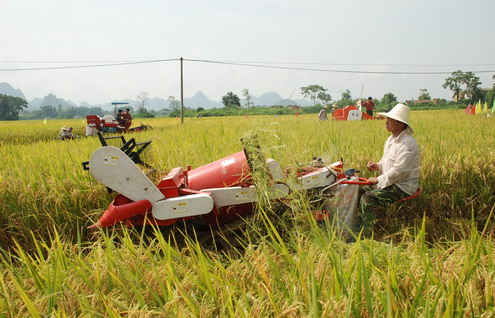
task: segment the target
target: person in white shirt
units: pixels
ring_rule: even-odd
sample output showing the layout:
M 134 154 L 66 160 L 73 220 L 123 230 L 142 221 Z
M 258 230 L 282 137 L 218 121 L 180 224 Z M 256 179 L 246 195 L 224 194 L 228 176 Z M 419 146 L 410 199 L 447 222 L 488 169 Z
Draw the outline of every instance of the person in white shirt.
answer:
M 319 120 L 322 121 L 328 120 L 327 114 L 326 110 L 327 112 L 328 107 L 326 106 L 324 106 L 320 111 L 318 115 Z
M 383 156 L 379 162 L 368 162 L 367 167 L 369 171 L 375 171 L 381 174 L 377 177 L 369 178 L 369 182 L 377 186 L 375 188 L 366 192 L 361 196 L 358 217 L 360 228 L 363 232 L 364 237 L 370 237 L 372 232 L 377 210 L 382 210 L 387 205 L 414 194 L 418 188 L 420 161 L 420 149 L 413 135 L 414 131 L 409 123 L 410 111 L 409 107 L 402 104 L 397 104 L 390 112 L 378 114 L 386 117 L 386 129 L 392 134 L 385 143 Z
M 70 139 L 74 139 L 73 130 L 73 128 L 72 127 L 68 127 L 64 126 L 65 127 L 62 127 L 59 133 L 59 139 L 62 140 Z

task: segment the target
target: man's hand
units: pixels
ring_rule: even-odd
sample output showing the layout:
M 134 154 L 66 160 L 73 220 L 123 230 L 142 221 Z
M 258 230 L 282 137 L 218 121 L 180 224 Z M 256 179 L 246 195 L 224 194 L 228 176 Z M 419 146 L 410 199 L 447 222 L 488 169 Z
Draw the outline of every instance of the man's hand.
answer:
M 369 171 L 379 171 L 380 167 L 378 163 L 372 162 L 368 162 L 367 167 Z
M 376 184 L 378 183 L 378 179 L 374 177 L 372 177 L 368 179 L 368 182 L 372 184 Z

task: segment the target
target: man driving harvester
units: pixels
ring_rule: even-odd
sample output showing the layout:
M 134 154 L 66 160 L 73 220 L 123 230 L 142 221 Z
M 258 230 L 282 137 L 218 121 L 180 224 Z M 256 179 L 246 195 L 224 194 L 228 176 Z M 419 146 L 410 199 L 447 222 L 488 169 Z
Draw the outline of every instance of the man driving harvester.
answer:
M 376 185 L 376 188 L 366 192 L 361 196 L 360 205 L 358 212 L 358 219 L 359 223 L 358 232 L 362 229 L 364 237 L 370 237 L 372 232 L 376 216 L 375 212 L 383 209 L 386 205 L 408 197 L 412 195 L 416 192 L 418 185 L 420 162 L 420 152 L 419 147 L 413 135 L 413 130 L 409 123 L 410 113 L 410 108 L 402 104 L 397 104 L 390 112 L 378 114 L 387 118 L 386 123 L 386 128 L 392 135 L 387 139 L 385 143 L 383 156 L 379 162 L 368 162 L 367 167 L 369 171 L 375 171 L 381 174 L 377 177 L 369 178 L 369 182 Z

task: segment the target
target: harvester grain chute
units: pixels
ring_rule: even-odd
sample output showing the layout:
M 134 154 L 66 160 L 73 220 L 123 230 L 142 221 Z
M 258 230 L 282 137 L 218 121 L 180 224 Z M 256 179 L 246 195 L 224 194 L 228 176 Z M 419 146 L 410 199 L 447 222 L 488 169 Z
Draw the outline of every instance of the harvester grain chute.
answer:
M 335 215 L 349 228 L 353 227 L 356 216 L 359 185 L 367 184 L 367 180 L 358 177 L 353 169 L 344 170 L 342 160 L 329 165 L 324 165 L 321 160 L 315 160 L 315 164 L 297 169 L 295 178 L 286 178 L 287 171 L 283 171 L 278 163 L 272 159 L 265 160 L 256 141 L 254 148 L 243 140 L 244 150 L 195 169 L 178 167 L 173 169 L 155 185 L 135 164 L 144 164 L 139 156 L 151 141 L 136 143 L 133 138 L 128 141 L 121 135 L 123 146 L 119 148 L 107 145 L 106 138 L 99 134 L 103 146 L 94 152 L 89 161 L 83 163 L 83 167 L 91 172 L 94 177 L 108 188 L 118 193 L 98 221 L 90 229 L 105 228 L 124 221 L 127 226 L 141 226 L 147 224 L 169 227 L 179 221 L 194 218 L 200 218 L 212 227 L 217 227 L 231 223 L 252 213 L 259 198 L 255 175 L 261 170 L 267 177 L 266 188 L 268 200 L 286 200 L 292 191 L 318 192 L 323 196 L 324 210 L 320 210 L 315 213 L 317 220 L 323 220 L 324 216 Z M 259 164 L 262 160 L 261 169 Z

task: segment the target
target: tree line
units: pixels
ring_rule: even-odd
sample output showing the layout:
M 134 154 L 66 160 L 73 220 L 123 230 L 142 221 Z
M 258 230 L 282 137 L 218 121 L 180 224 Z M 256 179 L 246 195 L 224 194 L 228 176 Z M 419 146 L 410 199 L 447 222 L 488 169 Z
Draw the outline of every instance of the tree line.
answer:
M 454 93 L 453 97 L 454 103 L 449 102 L 445 99 L 436 99 L 433 101 L 430 94 L 427 89 L 421 89 L 417 100 L 413 100 L 409 101 L 412 107 L 430 107 L 434 106 L 438 108 L 448 106 L 463 105 L 480 101 L 486 102 L 491 105 L 495 98 L 495 82 L 491 90 L 485 91 L 480 88 L 481 83 L 480 78 L 472 72 L 465 72 L 458 70 L 451 73 L 451 76 L 447 77 L 442 87 L 445 89 L 449 89 Z M 344 107 L 350 105 L 355 105 L 360 98 L 352 99 L 351 91 L 347 89 L 341 92 L 339 99 L 333 100 L 333 97 L 326 92 L 329 90 L 317 84 L 301 87 L 301 94 L 313 102 L 313 107 L 320 106 L 329 106 L 332 102 L 339 107 Z M 373 100 L 378 110 L 385 110 L 391 108 L 398 102 L 397 97 L 392 92 L 384 94 L 380 99 L 374 98 Z M 240 99 L 236 94 L 229 92 L 221 98 L 225 108 L 230 108 L 241 107 Z M 250 97 L 248 89 L 244 89 L 243 92 L 248 109 L 250 106 Z M 492 78 L 495 79 L 495 74 Z
M 351 92 L 347 89 L 341 92 L 339 98 L 335 100 L 327 91 L 329 90 L 320 85 L 315 84 L 301 87 L 301 94 L 313 102 L 313 106 L 299 109 L 272 109 L 268 107 L 255 107 L 251 101 L 252 97 L 247 88 L 242 91 L 247 111 L 242 111 L 241 100 L 237 95 L 230 91 L 221 98 L 225 108 L 205 110 L 202 106 L 197 109 L 185 108 L 185 116 L 189 117 L 208 116 L 218 116 L 241 115 L 310 113 L 318 112 L 323 106 L 333 104 L 342 107 L 349 105 L 355 105 L 358 99 L 352 97 Z M 452 90 L 454 102 L 449 102 L 444 99 L 438 99 L 430 104 L 424 102 L 432 99 L 427 89 L 421 89 L 418 98 L 421 103 L 416 106 L 412 100 L 410 106 L 414 108 L 439 108 L 448 106 L 455 107 L 463 107 L 468 103 L 482 101 L 492 105 L 495 98 L 495 84 L 490 91 L 481 90 L 480 78 L 472 72 L 464 72 L 457 69 L 446 78 L 442 88 Z M 0 120 L 56 118 L 66 119 L 75 118 L 83 118 L 89 115 L 97 115 L 102 116 L 108 112 L 99 107 L 70 107 L 63 110 L 61 106 L 43 105 L 40 109 L 28 111 L 26 101 L 21 98 L 0 94 Z M 171 102 L 170 108 L 157 111 L 152 110 L 148 111 L 145 107 L 145 100 L 148 94 L 143 92 L 137 97 L 141 102 L 135 117 L 180 116 L 180 101 Z M 388 110 L 398 102 L 396 95 L 390 92 L 385 94 L 380 98 L 374 98 L 376 110 Z

